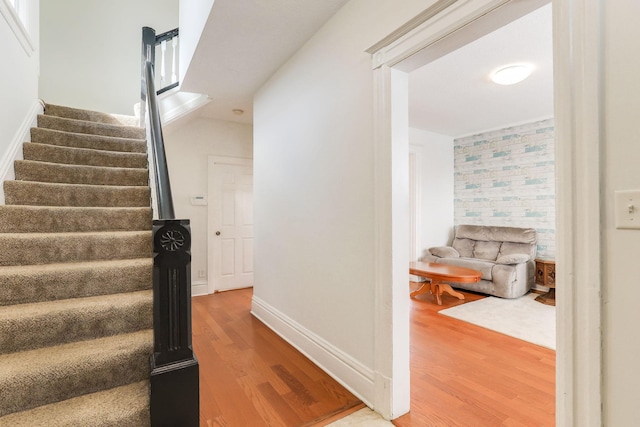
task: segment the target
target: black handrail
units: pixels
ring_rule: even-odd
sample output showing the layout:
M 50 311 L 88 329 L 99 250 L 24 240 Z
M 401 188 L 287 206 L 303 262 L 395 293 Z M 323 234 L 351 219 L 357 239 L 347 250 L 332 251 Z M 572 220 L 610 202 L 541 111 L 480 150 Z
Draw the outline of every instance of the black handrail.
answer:
M 147 27 L 143 27 L 143 50 L 142 54 L 143 58 L 142 63 L 144 68 L 145 60 L 146 57 L 155 67 L 155 51 L 154 47 L 160 45 L 163 41 L 167 41 L 179 36 L 179 30 L 178 28 L 156 35 L 154 29 Z M 163 93 L 179 86 L 179 82 L 175 82 L 156 90 L 156 94 L 159 95 Z M 142 99 L 144 103 L 146 91 L 143 78 L 143 90 Z M 145 72 L 143 68 L 142 72 L 143 76 Z M 145 47 L 149 46 L 149 48 Z
M 179 36 L 179 28 L 174 28 L 176 29 L 170 30 L 168 31 L 155 36 L 156 41 L 156 45 L 162 42 L 163 41 L 172 39 Z
M 153 312 L 154 340 L 153 353 L 150 358 L 150 417 L 152 427 L 165 426 L 197 427 L 199 423 L 199 366 L 192 347 L 190 254 L 191 238 L 189 219 L 176 219 L 174 210 L 159 109 L 154 77 L 155 48 L 157 41 L 154 29 L 143 27 L 141 115 L 144 123 L 148 112 L 149 136 L 154 167 L 152 172 L 156 182 L 157 220 L 153 220 Z
M 145 77 L 147 89 L 147 102 L 149 118 L 150 134 L 154 159 L 156 190 L 158 209 L 158 215 L 159 219 L 175 219 L 175 213 L 173 203 L 165 151 L 164 148 L 164 140 L 163 136 L 156 90 L 155 89 L 153 65 L 148 59 L 145 64 Z

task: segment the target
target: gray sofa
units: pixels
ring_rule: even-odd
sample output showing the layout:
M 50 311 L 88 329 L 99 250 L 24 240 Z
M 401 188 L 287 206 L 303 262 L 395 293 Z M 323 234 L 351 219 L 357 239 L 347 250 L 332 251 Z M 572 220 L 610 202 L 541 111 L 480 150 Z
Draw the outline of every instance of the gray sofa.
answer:
M 428 250 L 422 261 L 461 266 L 482 272 L 482 280 L 478 283 L 465 284 L 459 283 L 449 283 L 454 287 L 483 293 L 504 298 L 516 298 L 525 294 L 533 287 L 535 279 L 535 261 L 537 238 L 536 229 L 527 228 L 466 225 L 458 225 L 456 229 L 452 246 L 433 247 Z

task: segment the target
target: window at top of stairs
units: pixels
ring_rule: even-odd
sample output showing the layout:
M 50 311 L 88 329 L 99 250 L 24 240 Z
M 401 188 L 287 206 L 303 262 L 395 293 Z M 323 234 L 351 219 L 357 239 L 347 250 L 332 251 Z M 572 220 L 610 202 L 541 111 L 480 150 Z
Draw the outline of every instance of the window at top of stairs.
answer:
M 35 50 L 35 45 L 33 41 L 31 27 L 31 7 L 35 0 L 0 0 L 0 13 L 5 19 L 9 26 L 29 57 Z

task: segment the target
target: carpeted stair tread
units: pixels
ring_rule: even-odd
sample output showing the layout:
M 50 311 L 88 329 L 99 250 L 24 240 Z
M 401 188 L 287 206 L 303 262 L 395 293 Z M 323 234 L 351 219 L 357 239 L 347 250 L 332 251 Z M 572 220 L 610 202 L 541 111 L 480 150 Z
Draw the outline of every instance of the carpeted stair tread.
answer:
M 149 185 L 146 133 L 136 118 L 47 104 L 43 115 L 38 116 L 38 128 L 31 128 L 31 141 L 23 144 L 23 159 L 14 162 L 15 180 L 4 181 L 5 205 L 0 207 L 0 426 L 98 426 L 149 426 L 149 358 L 153 351 L 153 280 L 151 191 Z
M 38 127 L 68 132 L 126 138 L 145 139 L 145 129 L 140 127 L 116 125 L 111 124 L 99 123 L 60 117 L 49 115 L 38 115 L 37 119 Z
M 116 114 L 112 114 L 57 105 L 51 104 L 46 104 L 44 114 L 71 119 L 88 121 L 125 126 L 139 126 L 139 119 L 134 116 L 129 116 Z
M 74 262 L 116 259 L 148 257 L 152 257 L 152 236 L 150 231 L 122 231 L 118 232 L 62 233 L 42 233 L 0 234 L 0 266 L 17 265 L 34 265 L 51 263 Z
M 152 328 L 152 290 L 141 291 L 80 298 L 15 305 L 4 307 L 0 312 L 0 354 L 27 350 L 125 333 Z
M 111 151 L 146 153 L 147 148 L 147 144 L 144 139 L 136 138 L 125 138 L 77 133 L 41 128 L 31 128 L 31 142 L 39 143 L 77 148 L 82 148 Z
M 111 186 L 49 183 L 45 183 L 29 181 L 4 181 L 5 204 L 18 205 L 24 205 L 94 207 L 149 207 L 151 194 L 149 186 Z
M 121 207 L 117 208 L 103 207 L 77 207 L 55 206 L 1 205 L 0 206 L 0 233 L 66 232 L 117 231 L 131 231 L 150 230 L 152 222 L 152 212 L 150 207 Z
M 148 163 L 146 154 L 142 153 L 135 153 L 99 150 L 84 148 L 77 148 L 39 143 L 30 143 L 28 142 L 23 144 L 23 156 L 24 160 L 40 161 L 54 163 L 76 165 L 131 168 L 147 168 Z
M 14 165 L 16 180 L 43 182 L 52 182 L 74 184 L 101 185 L 136 186 L 141 186 L 148 185 L 148 170 L 137 168 L 122 168 L 76 165 L 66 165 L 54 163 L 26 160 L 15 160 Z
M 87 341 L 83 341 L 21 352 L 0 355 L 0 388 L 2 395 L 0 402 L 0 416 L 72 398 L 83 394 L 96 392 L 140 381 L 149 378 L 149 364 L 148 360 L 153 348 L 153 330 L 143 330 L 136 332 Z
M 149 381 L 141 381 L 135 383 L 77 397 L 25 411 L 12 414 L 0 418 L 0 427 L 146 427 L 150 427 L 149 402 Z
M 132 292 L 150 289 L 152 284 L 152 277 L 153 259 L 149 258 L 143 258 L 93 261 L 75 263 L 57 263 L 38 265 L 36 269 L 31 265 L 9 266 L 0 267 L 0 306 L 58 300 L 62 299 L 88 297 L 116 293 Z

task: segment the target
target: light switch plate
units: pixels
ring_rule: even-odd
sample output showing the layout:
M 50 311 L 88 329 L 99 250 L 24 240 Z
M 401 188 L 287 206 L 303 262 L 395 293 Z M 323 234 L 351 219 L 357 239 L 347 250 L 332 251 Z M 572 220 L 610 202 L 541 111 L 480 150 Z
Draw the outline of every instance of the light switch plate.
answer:
M 617 229 L 640 229 L 640 190 L 629 190 L 625 191 L 615 191 L 615 225 Z

